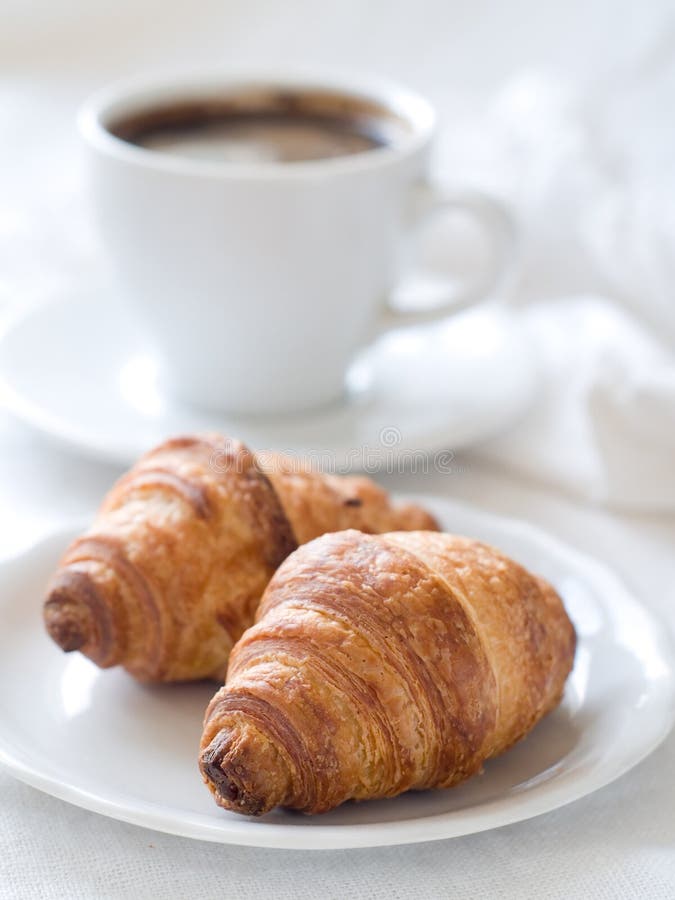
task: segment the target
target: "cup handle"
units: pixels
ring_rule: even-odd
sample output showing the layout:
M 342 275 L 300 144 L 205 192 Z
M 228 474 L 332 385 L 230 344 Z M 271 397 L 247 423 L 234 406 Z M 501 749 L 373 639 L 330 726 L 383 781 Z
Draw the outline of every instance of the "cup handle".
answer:
M 490 248 L 489 263 L 479 275 L 448 288 L 447 295 L 441 303 L 429 308 L 415 309 L 403 309 L 387 304 L 381 314 L 376 326 L 377 332 L 439 320 L 464 309 L 488 297 L 513 267 L 516 257 L 517 229 L 512 215 L 500 201 L 480 191 L 469 190 L 453 192 L 423 183 L 414 187 L 412 220 L 411 229 L 413 233 L 441 213 L 449 211 L 459 211 L 475 220 L 487 234 Z

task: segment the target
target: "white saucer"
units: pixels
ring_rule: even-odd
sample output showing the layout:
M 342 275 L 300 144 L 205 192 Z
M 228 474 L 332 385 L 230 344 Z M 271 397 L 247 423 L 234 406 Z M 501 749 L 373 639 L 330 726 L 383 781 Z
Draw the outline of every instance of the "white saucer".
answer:
M 42 625 L 41 606 L 45 583 L 75 530 L 66 528 L 0 568 L 0 759 L 16 777 L 69 802 L 121 820 L 184 836 L 223 843 L 296 849 L 347 848 L 411 843 L 454 837 L 530 818 L 582 797 L 619 777 L 658 745 L 671 728 L 674 712 L 673 650 L 664 627 L 654 620 L 609 569 L 525 523 L 493 516 L 456 503 L 420 498 L 445 527 L 490 541 L 549 580 L 559 589 L 580 639 L 562 705 L 510 751 L 486 764 L 484 774 L 450 790 L 410 793 L 391 800 L 347 804 L 327 814 L 311 817 L 276 811 L 258 821 L 219 809 L 202 783 L 196 761 L 204 709 L 215 688 L 210 684 L 140 686 L 120 670 L 103 671 L 77 653 L 65 655 L 49 640 Z
M 159 392 L 156 361 L 148 353 L 136 321 L 125 307 L 92 290 L 88 295 L 60 295 L 10 321 L 0 340 L 0 387 L 15 414 L 43 432 L 97 458 L 127 464 L 169 435 L 200 430 L 215 430 L 238 437 L 258 449 L 272 449 L 318 454 L 323 467 L 382 468 L 405 453 L 459 449 L 498 433 L 522 413 L 532 399 L 536 380 L 535 359 L 516 315 L 485 308 L 456 316 L 443 325 L 391 333 L 367 350 L 350 370 L 346 402 L 311 414 L 273 419 L 245 419 L 184 406 Z

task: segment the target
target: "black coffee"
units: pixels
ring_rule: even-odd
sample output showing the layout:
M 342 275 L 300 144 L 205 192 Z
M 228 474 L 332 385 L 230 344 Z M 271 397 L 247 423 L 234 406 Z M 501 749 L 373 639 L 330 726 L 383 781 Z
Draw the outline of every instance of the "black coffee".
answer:
M 113 123 L 109 128 L 114 135 L 138 146 L 179 156 L 212 161 L 289 163 L 349 156 L 370 151 L 391 144 L 405 128 L 405 122 L 389 110 L 371 101 L 338 94 L 304 92 L 271 94 L 258 91 L 217 100 L 187 101 L 149 109 Z

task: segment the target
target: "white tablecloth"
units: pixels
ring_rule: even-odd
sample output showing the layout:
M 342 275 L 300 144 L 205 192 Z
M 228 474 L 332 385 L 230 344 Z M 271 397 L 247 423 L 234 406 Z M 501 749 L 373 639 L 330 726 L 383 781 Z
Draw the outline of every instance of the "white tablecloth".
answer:
M 69 125 L 75 105 L 90 89 L 115 76 L 170 63 L 277 65 L 314 62 L 370 69 L 408 81 L 438 103 L 448 122 L 437 163 L 446 177 L 478 181 L 503 192 L 518 207 L 528 238 L 513 301 L 520 304 L 605 288 L 605 297 L 633 310 L 670 343 L 673 309 L 661 258 L 650 257 L 645 279 L 645 249 L 660 245 L 648 237 L 660 224 L 659 191 L 631 193 L 640 215 L 600 177 L 584 150 L 584 140 L 567 119 L 569 86 L 599 103 L 629 76 L 638 82 L 661 63 L 672 36 L 665 3 L 655 0 L 638 16 L 630 3 L 475 4 L 429 0 L 330 4 L 253 2 L 162 4 L 156 1 L 96 3 L 5 0 L 0 45 L 0 311 L 88 273 L 93 243 L 79 204 L 75 144 Z M 614 785 L 554 813 L 488 833 L 431 844 L 347 852 L 284 852 L 211 845 L 163 835 L 100 817 L 41 794 L 0 772 L 0 898 L 348 898 L 648 898 L 675 898 L 675 736 L 654 754 Z M 558 435 L 539 416 L 505 439 L 461 458 L 454 474 L 387 478 L 386 487 L 452 496 L 537 524 L 615 566 L 641 598 L 675 629 L 674 504 L 639 501 L 662 499 L 652 483 L 629 491 L 630 467 L 642 458 L 638 427 L 630 459 L 612 454 L 626 427 L 610 394 L 603 410 L 616 413 L 594 446 L 576 453 L 577 420 L 598 401 L 598 385 L 590 379 L 573 394 L 552 390 L 550 402 L 571 415 Z M 118 471 L 68 454 L 0 413 L 0 558 L 12 555 L 63 520 L 91 513 Z M 607 102 L 606 136 L 621 131 L 622 116 L 636 112 Z M 626 251 L 612 256 L 609 236 L 619 228 Z M 589 497 L 634 511 L 614 512 L 589 504 Z M 654 171 L 662 171 L 663 159 L 652 159 Z M 592 308 L 577 297 L 584 316 Z

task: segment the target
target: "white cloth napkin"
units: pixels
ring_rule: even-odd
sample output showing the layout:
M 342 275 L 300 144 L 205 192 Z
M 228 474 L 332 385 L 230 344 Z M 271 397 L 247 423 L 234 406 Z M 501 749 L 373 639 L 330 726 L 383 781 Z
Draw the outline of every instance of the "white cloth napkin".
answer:
M 511 470 L 594 501 L 625 508 L 675 509 L 675 362 L 669 352 L 639 322 L 606 299 L 595 296 L 578 296 L 538 303 L 523 313 L 541 371 L 540 391 L 529 413 L 512 430 L 481 448 L 482 456 Z
M 585 89 L 543 72 L 524 72 L 500 90 L 486 114 L 472 120 L 460 141 L 446 147 L 441 163 L 444 173 L 499 192 L 517 211 L 522 231 L 521 265 L 518 278 L 510 287 L 509 300 L 522 311 L 541 370 L 541 391 L 531 411 L 512 430 L 481 448 L 482 456 L 520 474 L 597 502 L 632 509 L 675 510 L 675 211 L 675 130 L 663 113 L 675 87 L 675 31 L 667 28 L 645 56 Z

